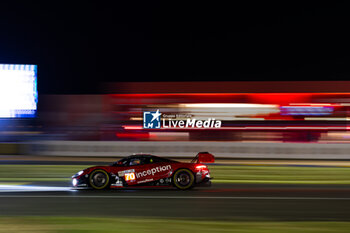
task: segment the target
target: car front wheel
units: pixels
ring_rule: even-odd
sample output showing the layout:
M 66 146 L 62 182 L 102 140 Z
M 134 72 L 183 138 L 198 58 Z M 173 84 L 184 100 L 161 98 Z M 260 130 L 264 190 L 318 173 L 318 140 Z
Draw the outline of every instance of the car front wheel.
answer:
M 109 176 L 107 172 L 103 170 L 99 169 L 97 170 L 95 170 L 90 174 L 89 179 L 89 183 L 92 188 L 97 189 L 104 189 L 108 187 L 110 179 L 109 180 Z

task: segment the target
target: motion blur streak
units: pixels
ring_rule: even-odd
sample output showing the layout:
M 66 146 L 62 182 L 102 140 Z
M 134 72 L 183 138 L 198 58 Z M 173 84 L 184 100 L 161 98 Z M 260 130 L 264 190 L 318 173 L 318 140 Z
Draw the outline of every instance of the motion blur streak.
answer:
M 221 82 L 199 83 L 177 83 L 177 86 L 185 86 L 194 91 L 182 93 L 180 88 L 175 93 L 170 84 L 162 84 L 162 89 L 157 89 L 158 83 L 127 83 L 113 89 L 113 84 L 105 94 L 93 95 L 40 95 L 37 120 L 23 120 L 11 121 L 4 119 L 0 123 L 0 142 L 16 142 L 42 140 L 105 141 L 204 141 L 267 142 L 293 142 L 328 143 L 332 142 L 345 143 L 350 141 L 347 135 L 350 109 L 350 92 L 332 93 L 326 90 L 327 85 L 332 91 L 338 82 L 331 82 L 326 85 L 314 85 L 310 93 L 298 93 L 294 84 L 276 82 L 275 89 L 261 89 L 261 83 L 245 83 L 244 93 L 237 88 L 237 84 L 233 82 L 227 82 L 224 86 Z M 186 120 L 187 116 L 199 120 L 214 119 L 222 121 L 221 128 L 198 129 L 194 128 L 180 129 L 176 127 L 147 130 L 143 128 L 143 111 L 154 111 L 158 109 L 163 114 L 161 117 L 172 115 L 178 120 Z M 263 93 L 268 90 L 277 92 L 275 93 Z M 350 85 L 343 82 L 343 87 Z M 279 88 L 285 92 L 278 92 Z M 220 90 L 227 92 L 220 94 Z M 196 87 L 201 86 L 201 91 Z M 291 88 L 289 93 L 286 88 Z
M 3 192 L 34 192 L 53 191 L 76 191 L 69 187 L 61 187 L 43 186 L 24 185 L 0 185 L 0 193 Z

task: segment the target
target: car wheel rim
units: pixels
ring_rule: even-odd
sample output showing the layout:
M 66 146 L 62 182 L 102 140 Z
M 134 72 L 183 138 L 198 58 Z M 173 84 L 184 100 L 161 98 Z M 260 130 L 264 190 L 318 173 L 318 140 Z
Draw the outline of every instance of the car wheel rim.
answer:
M 189 175 L 190 174 L 184 173 L 180 173 L 177 177 L 177 183 L 181 185 L 182 186 L 186 186 L 190 183 L 191 179 Z
M 104 185 L 105 185 L 107 179 L 106 178 L 104 174 L 102 173 L 98 173 L 94 175 L 93 178 L 93 182 L 95 186 L 100 187 Z

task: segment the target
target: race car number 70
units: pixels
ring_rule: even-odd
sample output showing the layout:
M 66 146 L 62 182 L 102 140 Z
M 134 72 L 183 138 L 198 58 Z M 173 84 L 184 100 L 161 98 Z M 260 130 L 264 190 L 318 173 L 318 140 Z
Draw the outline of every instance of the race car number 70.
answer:
M 135 180 L 135 173 L 125 173 L 125 179 L 126 181 Z

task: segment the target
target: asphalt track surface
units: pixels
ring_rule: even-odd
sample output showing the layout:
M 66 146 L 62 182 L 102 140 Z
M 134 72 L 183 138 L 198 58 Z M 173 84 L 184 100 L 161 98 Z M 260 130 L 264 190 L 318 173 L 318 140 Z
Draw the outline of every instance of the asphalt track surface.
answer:
M 268 185 L 249 185 L 215 184 L 208 188 L 197 188 L 187 191 L 181 191 L 174 189 L 135 189 L 96 191 L 92 190 L 72 190 L 66 182 L 48 182 L 35 184 L 28 186 L 0 185 L 0 216 L 25 215 L 93 216 L 110 216 L 130 217 L 139 216 L 168 218 L 169 217 L 183 218 L 257 220 L 286 220 L 309 221 L 330 220 L 346 221 L 350 220 L 350 186 L 334 186 Z
M 98 191 L 90 190 L 73 190 L 67 182 L 37 182 L 30 185 L 8 185 L 0 184 L 0 216 L 28 215 L 33 216 L 53 215 L 64 216 L 108 216 L 133 217 L 138 216 L 162 218 L 174 217 L 179 218 L 187 218 L 241 220 L 272 220 L 277 221 L 281 220 L 302 221 L 350 221 L 350 185 L 289 185 L 215 184 L 211 187 L 205 188 L 196 188 L 192 190 L 184 191 L 173 189 L 138 189 Z M 1 164 L 38 164 L 67 165 L 84 164 L 88 165 L 107 164 L 113 161 L 95 161 L 88 159 L 84 161 L 61 161 L 61 158 L 44 161 L 40 158 L 18 158 L 1 156 Z M 267 161 L 269 162 L 293 164 L 300 163 L 304 165 L 305 161 Z M 243 163 L 240 160 L 233 163 Z M 261 163 L 268 163 L 265 161 L 257 161 Z M 243 161 L 249 163 L 253 161 Z M 315 165 L 325 165 L 321 163 Z M 341 165 L 345 164 L 342 160 Z

